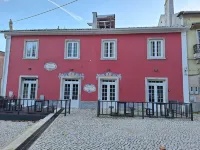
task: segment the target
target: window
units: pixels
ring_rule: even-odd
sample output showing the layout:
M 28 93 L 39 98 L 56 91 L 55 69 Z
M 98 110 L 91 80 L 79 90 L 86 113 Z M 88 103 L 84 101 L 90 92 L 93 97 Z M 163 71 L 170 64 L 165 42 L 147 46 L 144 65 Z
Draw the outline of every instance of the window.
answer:
M 66 40 L 65 56 L 65 59 L 80 59 L 80 40 Z
M 116 60 L 117 58 L 117 40 L 102 40 L 102 50 L 101 59 L 106 60 L 104 59 L 111 60 Z
M 37 40 L 26 40 L 25 42 L 24 57 L 26 59 L 37 59 L 38 57 L 38 45 L 39 41 Z
M 190 94 L 194 94 L 194 92 L 193 87 L 190 87 Z
M 197 30 L 197 39 L 199 45 L 200 43 L 200 30 Z
M 165 53 L 164 44 L 164 40 L 162 39 L 149 39 L 148 42 L 148 59 L 165 59 Z

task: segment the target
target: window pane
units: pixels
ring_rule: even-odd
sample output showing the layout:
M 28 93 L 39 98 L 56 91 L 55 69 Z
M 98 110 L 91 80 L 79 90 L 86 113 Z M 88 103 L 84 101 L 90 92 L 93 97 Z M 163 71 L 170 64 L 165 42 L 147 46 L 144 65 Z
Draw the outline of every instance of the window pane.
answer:
M 68 57 L 72 57 L 72 43 L 70 43 L 72 42 L 68 43 L 68 49 L 67 47 L 68 52 L 67 53 Z
M 77 55 L 77 51 L 78 43 L 74 43 L 73 52 L 73 57 L 79 57 Z
M 157 56 L 161 56 L 161 41 L 157 41 Z
M 30 97 L 31 99 L 35 99 L 36 86 L 36 84 L 31 84 L 31 90 Z
M 155 42 L 153 41 L 151 41 L 151 56 L 155 56 Z
M 199 43 L 200 45 L 200 31 L 198 31 L 198 35 Z
M 28 100 L 28 90 L 29 84 L 24 84 L 23 87 L 24 85 L 23 90 L 23 98 L 27 98 Z
M 105 42 L 104 45 L 104 57 L 108 57 L 108 42 Z
M 36 57 L 37 49 L 38 51 L 37 43 L 39 42 L 33 41 L 27 41 L 26 44 L 26 50 L 25 54 L 26 52 L 26 57 L 29 58 L 35 58 Z
M 114 57 L 114 42 L 110 42 L 110 57 Z

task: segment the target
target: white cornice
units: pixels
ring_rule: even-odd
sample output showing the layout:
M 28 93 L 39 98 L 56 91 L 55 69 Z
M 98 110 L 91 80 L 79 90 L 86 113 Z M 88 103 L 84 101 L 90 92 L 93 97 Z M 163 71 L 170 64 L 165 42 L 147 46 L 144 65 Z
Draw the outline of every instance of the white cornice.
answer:
M 149 33 L 166 33 L 177 32 L 181 32 L 186 31 L 190 29 L 189 27 L 164 27 L 160 26 L 162 27 L 140 27 L 124 28 L 106 29 L 54 29 L 30 30 L 14 30 L 10 31 L 8 30 L 4 31 L 0 31 L 0 33 L 4 33 L 6 35 L 16 36 L 31 35 L 92 35 L 111 34 L 130 34 Z

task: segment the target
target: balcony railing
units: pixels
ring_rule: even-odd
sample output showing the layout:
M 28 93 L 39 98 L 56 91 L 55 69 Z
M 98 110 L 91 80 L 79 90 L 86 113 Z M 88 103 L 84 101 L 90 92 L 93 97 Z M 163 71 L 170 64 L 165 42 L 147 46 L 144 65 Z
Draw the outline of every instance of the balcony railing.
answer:
M 196 44 L 193 46 L 194 54 L 194 58 L 200 58 L 200 44 Z

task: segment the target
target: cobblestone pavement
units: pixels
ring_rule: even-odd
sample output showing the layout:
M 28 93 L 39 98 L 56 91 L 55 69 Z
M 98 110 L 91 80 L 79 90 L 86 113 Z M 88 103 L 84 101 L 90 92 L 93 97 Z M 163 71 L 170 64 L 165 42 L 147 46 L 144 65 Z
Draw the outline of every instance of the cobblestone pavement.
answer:
M 200 150 L 200 117 L 195 118 L 196 121 L 173 119 L 174 120 L 168 119 L 144 118 L 146 119 L 138 118 L 100 118 L 96 117 L 96 110 L 72 110 L 71 114 L 65 117 L 62 115 L 60 115 L 29 149 L 32 150 L 81 150 L 125 150 L 157 150 L 161 145 L 166 147 L 167 150 Z
M 34 124 L 31 122 L 18 122 L 4 121 L 0 121 L 0 149 L 2 149 L 15 139 L 22 133 L 31 126 Z

